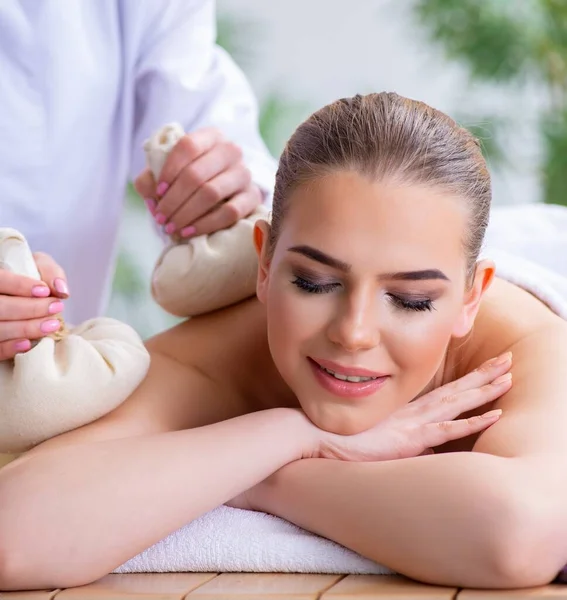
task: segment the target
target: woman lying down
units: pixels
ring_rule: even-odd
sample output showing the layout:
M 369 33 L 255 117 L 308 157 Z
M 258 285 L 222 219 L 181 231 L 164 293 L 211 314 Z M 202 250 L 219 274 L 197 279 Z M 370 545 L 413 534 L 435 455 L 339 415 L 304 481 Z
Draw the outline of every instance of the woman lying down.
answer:
M 271 226 L 262 221 L 253 232 L 260 263 L 256 298 L 176 326 L 146 342 L 152 358 L 149 374 L 136 391 L 117 409 L 93 423 L 43 443 L 0 471 L 0 590 L 79 586 L 101 577 L 188 522 L 224 503 L 274 514 L 339 543 L 402 574 L 428 583 L 481 588 L 512 588 L 549 583 L 567 561 L 567 324 L 534 296 L 495 276 L 494 263 L 479 258 L 491 200 L 489 173 L 476 140 L 445 115 L 421 103 L 386 93 L 340 100 L 318 111 L 297 129 L 282 154 L 277 177 Z

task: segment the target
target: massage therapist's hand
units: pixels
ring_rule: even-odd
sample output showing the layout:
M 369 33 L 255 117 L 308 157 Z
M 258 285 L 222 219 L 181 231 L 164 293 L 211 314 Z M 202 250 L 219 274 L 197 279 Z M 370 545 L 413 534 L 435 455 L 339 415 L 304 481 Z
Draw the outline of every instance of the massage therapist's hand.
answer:
M 35 252 L 34 256 L 42 281 L 37 280 L 0 269 L 0 361 L 12 358 L 17 354 L 29 350 L 31 346 L 31 340 L 36 340 L 60 329 L 61 323 L 54 317 L 64 309 L 61 300 L 70 296 L 64 271 L 49 255 Z
M 331 434 L 324 436 L 319 447 L 312 457 L 357 461 L 381 461 L 413 457 L 428 453 L 436 446 L 483 431 L 499 419 L 501 410 L 490 411 L 478 416 L 463 419 L 458 417 L 462 414 L 482 406 L 499 398 L 511 388 L 512 382 L 510 370 L 512 360 L 510 352 L 483 364 L 477 369 L 457 380 L 436 389 L 407 404 L 369 430 L 350 436 Z
M 250 215 L 262 201 L 261 191 L 251 180 L 251 174 L 242 161 L 242 152 L 237 145 L 223 138 L 219 130 L 212 128 L 205 128 L 183 136 L 168 156 L 157 183 L 147 168 L 134 182 L 137 191 L 144 199 L 157 224 L 164 227 L 165 232 L 169 235 L 175 234 L 185 238 L 211 233 L 234 225 L 237 221 Z

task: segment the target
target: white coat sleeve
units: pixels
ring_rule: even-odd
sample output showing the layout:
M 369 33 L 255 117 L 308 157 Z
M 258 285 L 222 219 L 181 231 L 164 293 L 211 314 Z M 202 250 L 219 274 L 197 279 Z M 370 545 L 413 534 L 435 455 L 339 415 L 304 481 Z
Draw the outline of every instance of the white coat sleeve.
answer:
M 188 132 L 207 126 L 218 127 L 227 138 L 238 144 L 243 151 L 245 163 L 252 173 L 253 180 L 263 190 L 266 205 L 271 206 L 275 169 L 275 162 L 264 145 L 258 130 L 258 109 L 254 94 L 243 73 L 226 52 L 215 44 L 216 33 L 215 6 L 213 0 L 170 0 L 163 2 L 138 0 L 137 10 L 147 10 L 150 19 L 147 23 L 135 69 L 135 111 L 131 174 L 133 180 L 146 165 L 142 149 L 143 141 L 167 122 L 180 121 Z M 159 12 L 151 12 L 158 5 Z

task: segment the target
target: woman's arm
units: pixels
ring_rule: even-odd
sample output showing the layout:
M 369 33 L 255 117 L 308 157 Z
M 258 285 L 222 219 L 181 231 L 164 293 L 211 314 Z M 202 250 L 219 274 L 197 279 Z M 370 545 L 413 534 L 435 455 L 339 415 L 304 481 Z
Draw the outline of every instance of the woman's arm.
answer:
M 359 464 L 324 460 L 304 461 L 287 466 L 253 491 L 250 497 L 257 508 L 280 516 L 353 549 L 408 576 L 430 583 L 471 587 L 520 587 L 548 583 L 567 560 L 567 455 L 567 334 L 563 322 L 556 327 L 536 333 L 514 346 L 514 386 L 495 406 L 505 409 L 502 419 L 481 435 L 473 453 L 454 453 L 378 463 Z
M 262 480 L 287 463 L 299 459 L 315 445 L 315 429 L 299 411 L 292 409 L 271 409 L 188 430 L 174 431 L 173 407 L 166 419 L 159 423 L 156 405 L 170 403 L 173 396 L 187 404 L 198 400 L 205 404 L 217 402 L 220 390 L 211 387 L 207 379 L 172 360 L 154 356 L 149 375 L 134 395 L 124 404 L 122 418 L 113 417 L 51 440 L 0 470 L 0 590 L 55 588 L 81 585 L 103 576 L 127 560 L 183 525 Z

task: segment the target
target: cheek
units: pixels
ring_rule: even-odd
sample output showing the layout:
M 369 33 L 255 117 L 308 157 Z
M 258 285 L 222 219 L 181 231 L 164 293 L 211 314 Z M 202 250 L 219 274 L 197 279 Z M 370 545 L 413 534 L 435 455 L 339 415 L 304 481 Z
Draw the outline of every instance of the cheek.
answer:
M 268 320 L 268 340 L 273 359 L 282 376 L 289 384 L 292 374 L 297 372 L 297 367 L 303 356 L 302 350 L 306 348 L 309 342 L 319 334 L 322 328 L 322 318 L 324 302 L 313 302 L 313 298 L 303 295 L 290 283 L 289 278 L 280 277 L 271 279 L 268 288 L 266 307 Z
M 400 384 L 404 391 L 400 390 L 401 396 L 410 399 L 419 394 L 435 375 L 445 355 L 451 336 L 456 317 L 455 310 L 440 310 L 424 315 L 414 315 L 403 324 L 392 331 L 385 342 L 391 358 L 398 368 L 401 375 Z

